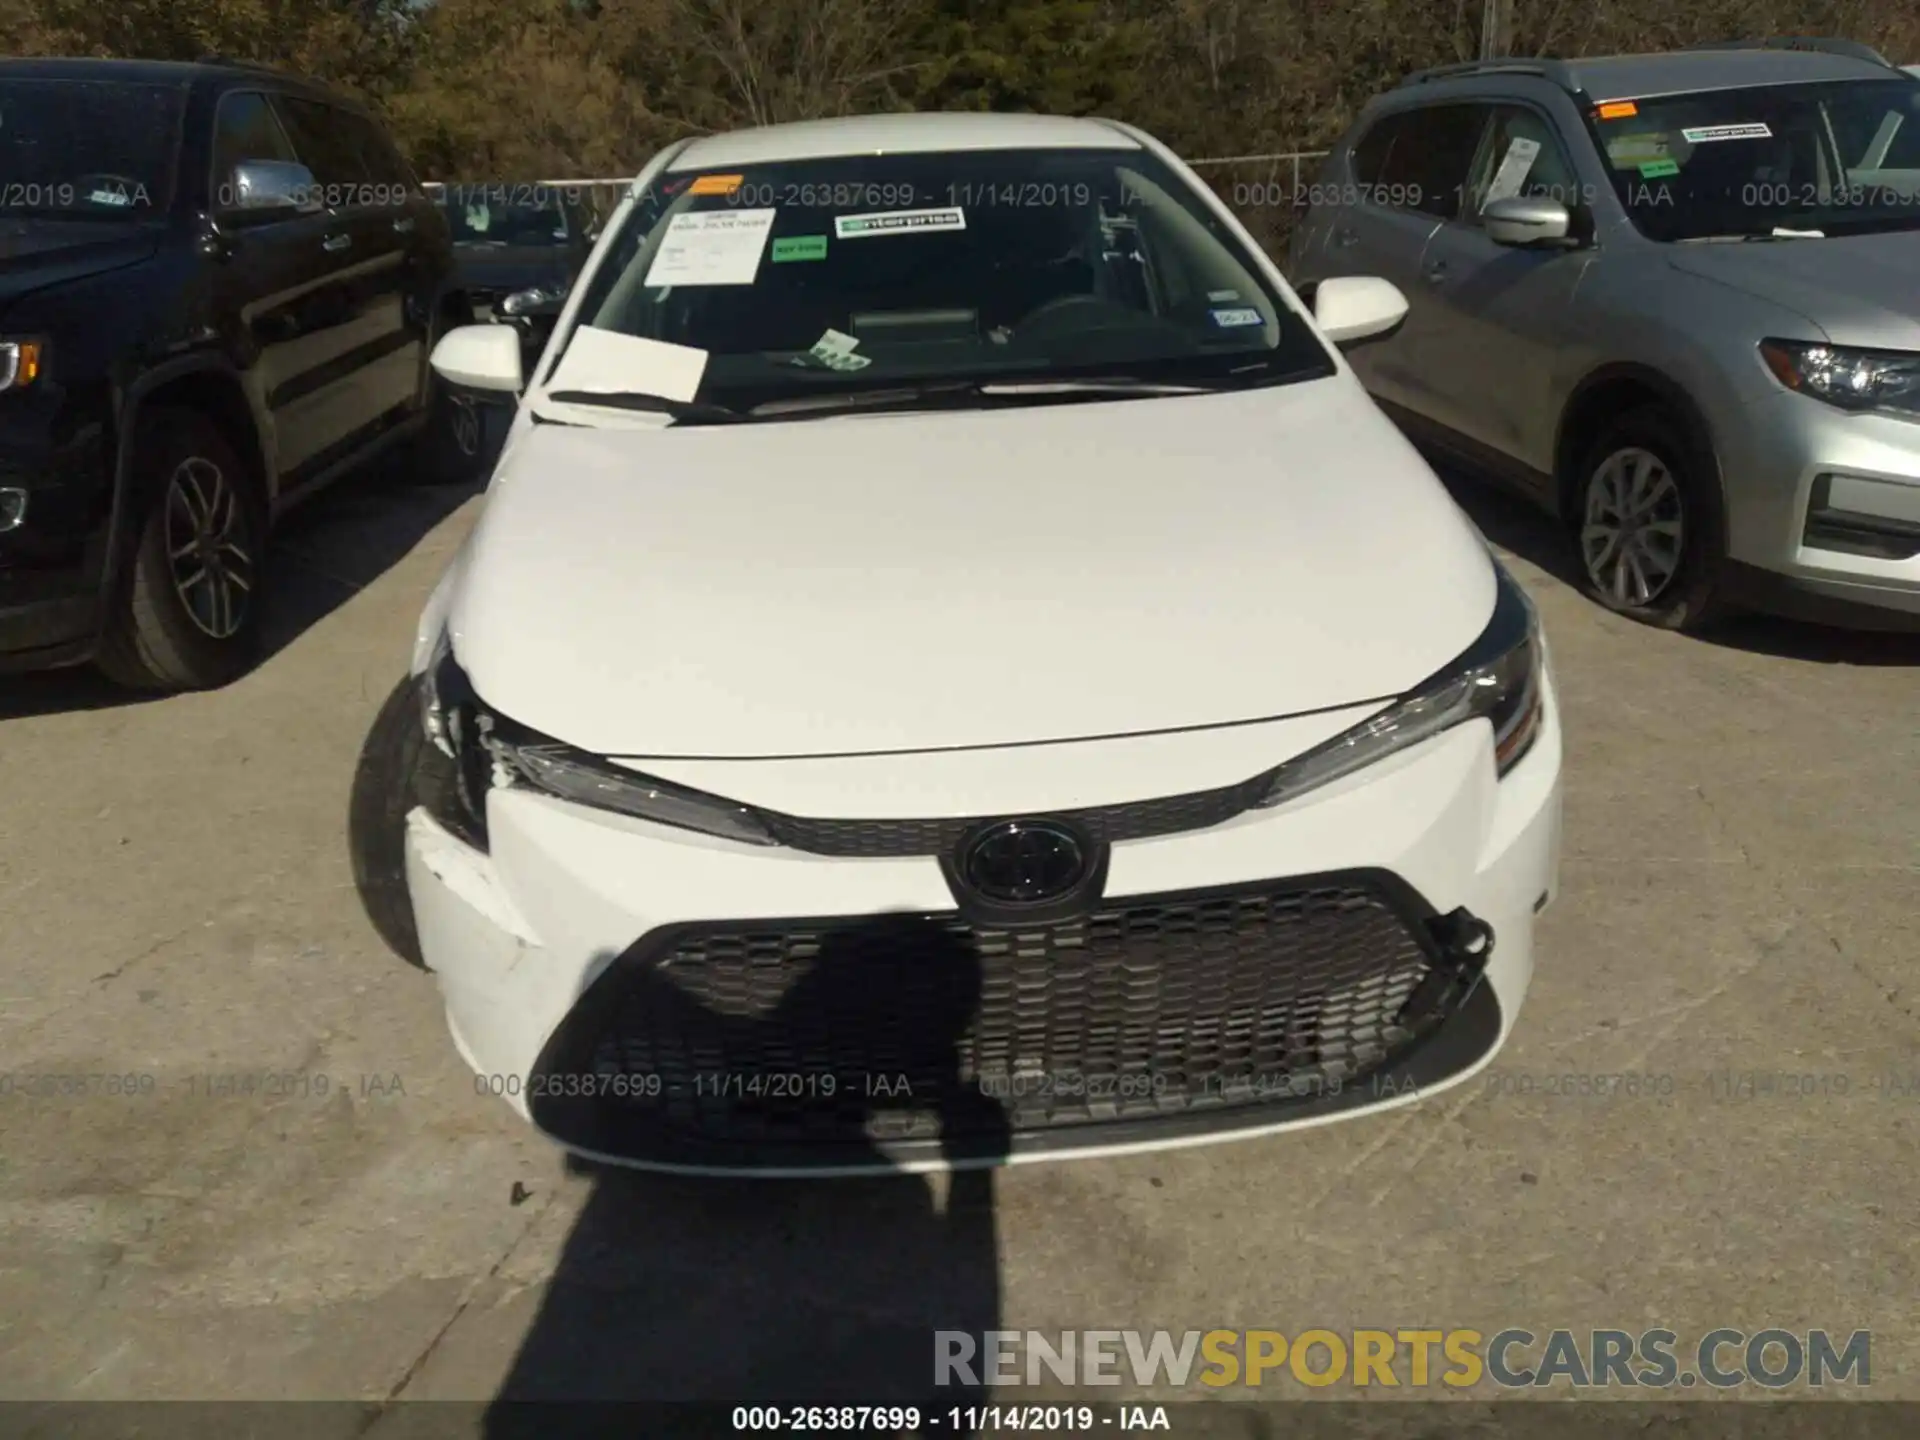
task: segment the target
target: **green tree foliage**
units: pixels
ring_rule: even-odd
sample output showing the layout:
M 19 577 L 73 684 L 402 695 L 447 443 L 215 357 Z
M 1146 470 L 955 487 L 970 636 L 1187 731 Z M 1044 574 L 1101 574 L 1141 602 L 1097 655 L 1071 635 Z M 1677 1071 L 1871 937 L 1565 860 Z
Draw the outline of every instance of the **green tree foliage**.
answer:
M 682 135 L 834 114 L 906 108 L 1101 113 L 1141 123 L 1187 154 L 1231 155 L 1316 148 L 1338 133 L 1368 96 L 1414 68 L 1477 54 L 1481 0 L 1012 0 L 0 0 L 0 47 L 13 54 L 77 54 L 191 58 L 211 52 L 303 70 L 355 90 L 383 107 L 423 173 L 441 178 L 493 179 L 632 174 L 658 145 Z M 1651 49 L 1749 34 L 1826 34 L 1860 38 L 1900 60 L 1920 61 L 1920 5 L 1903 0 L 1513 0 L 1516 51 L 1573 55 Z

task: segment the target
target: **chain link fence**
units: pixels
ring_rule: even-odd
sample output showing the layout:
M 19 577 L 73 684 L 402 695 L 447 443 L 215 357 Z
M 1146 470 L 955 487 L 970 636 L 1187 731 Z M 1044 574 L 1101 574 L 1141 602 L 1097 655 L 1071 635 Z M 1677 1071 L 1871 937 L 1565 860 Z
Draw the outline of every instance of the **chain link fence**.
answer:
M 1232 210 L 1271 257 L 1284 267 L 1289 239 L 1296 224 L 1306 212 L 1325 151 L 1302 151 L 1205 158 L 1188 162 Z

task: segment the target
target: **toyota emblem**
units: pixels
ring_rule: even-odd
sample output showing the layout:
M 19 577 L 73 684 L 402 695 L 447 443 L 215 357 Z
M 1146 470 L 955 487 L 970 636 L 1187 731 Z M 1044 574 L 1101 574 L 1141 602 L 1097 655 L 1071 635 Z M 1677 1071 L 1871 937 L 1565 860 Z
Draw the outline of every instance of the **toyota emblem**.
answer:
M 1089 847 L 1082 838 L 1066 826 L 1050 822 L 1021 820 L 999 823 L 974 835 L 962 848 L 959 869 L 964 882 L 986 899 L 1005 904 L 1037 904 L 1065 897 L 1081 885 L 1088 873 Z

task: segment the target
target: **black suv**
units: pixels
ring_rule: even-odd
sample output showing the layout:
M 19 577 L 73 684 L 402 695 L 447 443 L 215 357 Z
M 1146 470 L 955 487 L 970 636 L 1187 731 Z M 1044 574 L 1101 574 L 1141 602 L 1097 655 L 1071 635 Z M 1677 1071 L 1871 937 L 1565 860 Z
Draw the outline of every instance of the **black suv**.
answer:
M 255 642 L 269 526 L 292 504 L 393 443 L 422 445 L 422 469 L 453 479 L 463 463 L 427 362 L 436 335 L 472 314 L 453 281 L 449 228 L 376 119 L 359 103 L 311 82 L 237 64 L 96 60 L 0 60 L 0 669 L 17 670 L 93 661 L 119 682 L 153 690 L 224 684 L 247 667 Z

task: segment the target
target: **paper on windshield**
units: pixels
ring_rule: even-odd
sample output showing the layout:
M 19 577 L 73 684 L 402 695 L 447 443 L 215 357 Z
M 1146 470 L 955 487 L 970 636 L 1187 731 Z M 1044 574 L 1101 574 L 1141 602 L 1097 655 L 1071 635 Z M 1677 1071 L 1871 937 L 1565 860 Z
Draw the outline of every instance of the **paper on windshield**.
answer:
M 754 282 L 777 210 L 771 207 L 677 213 L 670 221 L 644 281 L 646 287 L 750 285 Z
M 703 350 L 587 326 L 576 329 L 554 372 L 544 387 L 548 394 L 565 391 L 582 391 L 600 393 L 634 392 L 685 403 L 694 401 L 709 355 Z
M 1507 151 L 1486 192 L 1485 200 L 1489 202 L 1516 196 L 1522 187 L 1541 149 L 1540 142 L 1524 137 L 1515 137 L 1510 141 Z

